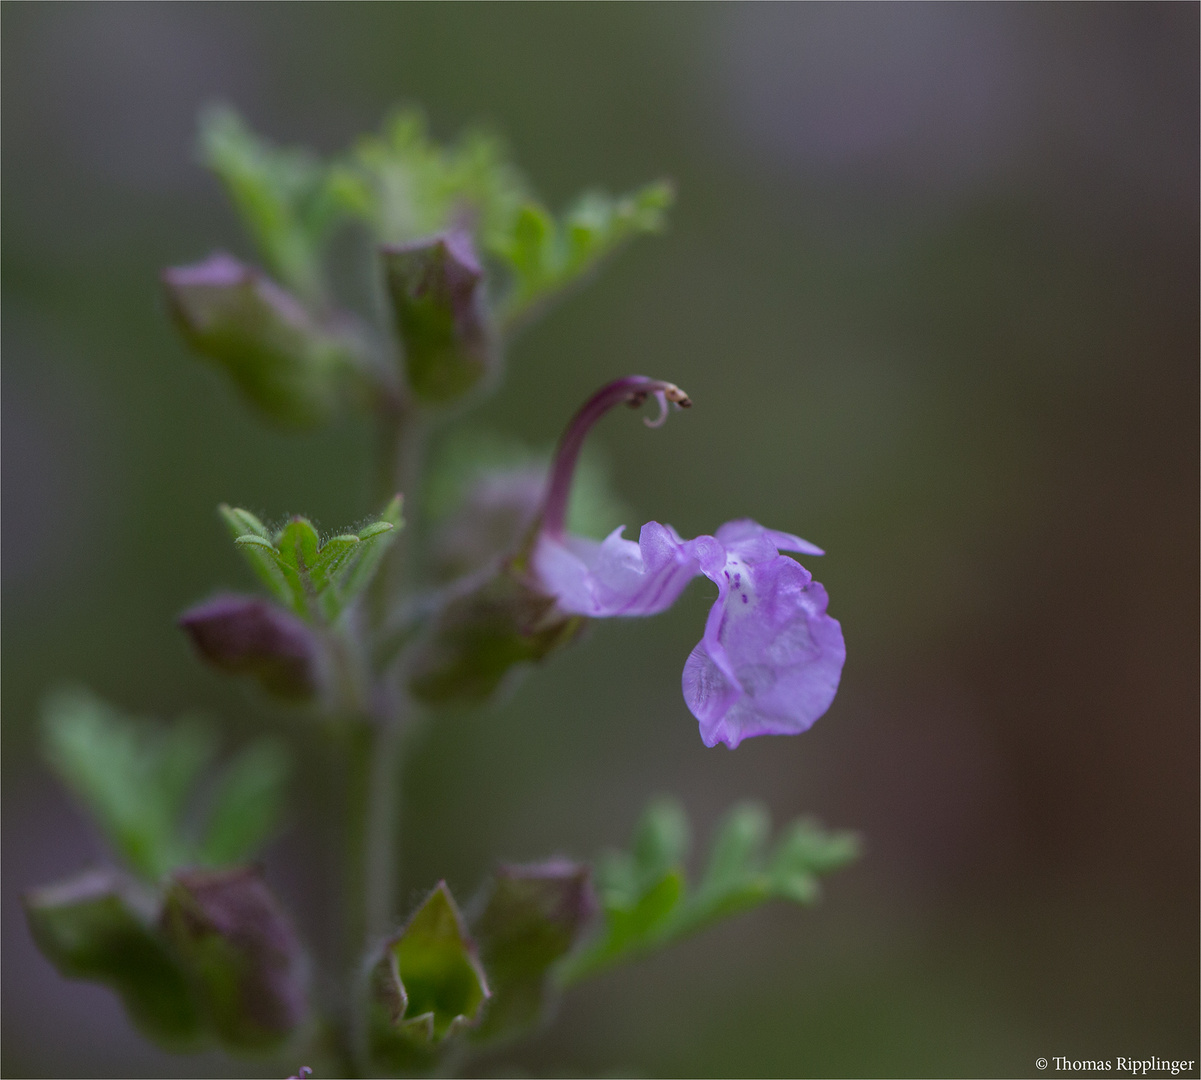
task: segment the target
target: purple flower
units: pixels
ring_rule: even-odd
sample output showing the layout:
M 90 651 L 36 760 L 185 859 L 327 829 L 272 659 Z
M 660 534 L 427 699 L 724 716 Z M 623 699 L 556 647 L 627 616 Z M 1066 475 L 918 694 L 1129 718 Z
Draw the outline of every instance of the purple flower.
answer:
M 818 555 L 823 552 L 798 537 L 766 529 L 747 518 L 722 525 L 714 538 L 724 549 L 723 565 L 704 565 L 701 571 L 718 585 L 719 595 L 707 619 L 704 635 L 685 663 L 682 682 L 685 700 L 699 722 L 702 739 L 708 747 L 721 742 L 734 749 L 743 738 L 767 734 L 797 734 L 808 729 L 829 707 L 836 693 L 846 653 L 840 623 L 828 615 L 826 590 L 796 561 L 778 553 L 780 549 Z
M 683 696 L 699 723 L 704 744 L 736 747 L 742 739 L 763 734 L 796 734 L 808 729 L 833 702 L 846 654 L 840 624 L 827 614 L 827 594 L 805 568 L 780 550 L 821 556 L 822 550 L 794 535 L 767 529 L 748 518 L 729 522 L 714 534 L 686 541 L 672 528 L 652 521 L 643 526 L 637 543 L 624 539 L 620 528 L 601 541 L 566 535 L 563 524 L 571 471 L 587 430 L 607 410 L 623 400 L 637 405 L 654 393 L 665 415 L 668 400 L 685 407 L 689 399 L 671 384 L 631 376 L 605 387 L 579 411 L 560 443 L 531 560 L 532 573 L 539 586 L 555 597 L 562 612 L 597 618 L 656 614 L 670 607 L 693 578 L 702 574 L 718 585 L 718 597 L 709 614 L 703 637 L 684 665 Z

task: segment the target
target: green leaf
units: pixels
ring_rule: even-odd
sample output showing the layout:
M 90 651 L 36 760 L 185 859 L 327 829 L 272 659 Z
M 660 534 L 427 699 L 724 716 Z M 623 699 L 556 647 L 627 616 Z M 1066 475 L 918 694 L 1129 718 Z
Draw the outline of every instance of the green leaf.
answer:
M 255 535 L 269 541 L 272 535 L 270 531 L 253 513 L 243 509 L 232 508 L 222 503 L 219 509 L 235 540 L 244 535 Z
M 512 218 L 507 230 L 495 232 L 489 239 L 488 251 L 506 265 L 511 277 L 510 289 L 502 304 L 501 323 L 509 330 L 527 319 L 532 313 L 583 280 L 605 259 L 637 235 L 662 231 L 666 211 L 674 199 L 673 186 L 661 181 L 617 199 L 598 192 L 585 193 L 557 223 L 546 209 L 533 202 L 526 202 Z
M 279 1047 L 304 1021 L 308 1012 L 308 963 L 294 930 L 256 868 L 178 872 L 165 892 L 161 922 L 165 935 L 183 967 L 208 1026 L 231 1051 L 258 1053 Z
M 290 608 L 294 606 L 295 597 L 281 566 L 281 558 L 265 526 L 250 512 L 221 504 L 218 511 L 226 523 L 237 546 L 255 574 L 267 587 L 273 597 Z
M 320 253 L 334 226 L 343 218 L 361 209 L 363 194 L 348 178 L 344 169 L 322 164 L 306 151 L 276 148 L 253 133 L 231 109 L 215 108 L 202 115 L 200 139 L 202 158 L 223 181 L 234 204 L 271 270 L 309 302 L 318 301 L 325 295 L 320 265 Z
M 405 1067 L 430 1052 L 439 1043 L 478 1022 L 484 1003 L 492 995 L 457 907 L 444 882 L 440 882 L 398 935 L 386 942 L 371 970 L 369 981 L 369 1029 L 373 1058 L 390 1067 Z
M 555 275 L 557 225 L 548 210 L 535 203 L 527 203 L 521 207 L 514 221 L 509 246 L 500 252 L 506 258 L 522 288 L 531 292 L 543 287 Z
M 605 953 L 615 956 L 628 947 L 641 945 L 653 936 L 668 921 L 685 894 L 686 882 L 682 870 L 672 869 L 639 895 L 636 902 L 629 908 L 616 907 L 605 909 L 610 930 L 605 943 Z
M 291 769 L 291 759 L 283 743 L 274 739 L 263 739 L 245 748 L 222 772 L 212 798 L 212 806 L 198 853 L 199 860 L 206 865 L 215 867 L 228 866 L 251 858 L 276 829 L 284 802 Z
M 790 826 L 781 839 L 773 856 L 769 870 L 771 888 L 775 894 L 799 903 L 811 903 L 816 899 L 819 889 L 817 878 L 853 862 L 859 855 L 860 845 L 857 837 L 849 832 L 827 833 L 812 820 L 802 819 Z
M 51 767 L 90 811 L 112 844 L 140 876 L 153 881 L 188 859 L 188 847 L 179 834 L 180 820 L 189 791 L 215 755 L 216 739 L 209 726 L 185 718 L 166 728 L 128 719 L 84 690 L 63 690 L 49 697 L 43 707 L 44 752 Z
M 372 223 L 380 239 L 389 244 L 399 244 L 436 233 L 466 219 L 474 219 L 478 235 L 485 238 L 504 231 L 526 193 L 525 182 L 507 158 L 503 145 L 494 137 L 479 131 L 468 131 L 454 145 L 440 146 L 431 140 L 423 114 L 412 109 L 397 111 L 384 125 L 381 135 L 362 138 L 344 167 L 343 180 L 354 190 L 360 213 Z
M 644 813 L 636 832 L 633 851 L 636 880 L 639 891 L 653 888 L 671 871 L 682 867 L 687 855 L 690 839 L 689 823 L 682 807 L 675 800 L 664 798 L 653 802 Z
M 313 523 L 300 516 L 293 517 L 284 528 L 272 536 L 250 512 L 222 505 L 220 511 L 235 538 L 236 544 L 275 597 L 303 618 L 332 623 L 371 581 L 384 554 L 402 526 L 402 498 L 398 495 L 387 505 L 380 519 L 354 534 L 338 534 L 322 544 Z
M 546 1011 L 551 989 L 548 975 L 550 967 L 571 949 L 596 908 L 586 866 L 560 859 L 537 865 L 502 867 L 491 885 L 484 907 L 472 925 L 493 995 L 483 1020 L 472 1036 L 474 1041 L 484 1042 L 512 1036 L 536 1024 Z
M 294 516 L 275 539 L 275 545 L 286 565 L 306 576 L 311 567 L 317 563 L 320 543 L 317 531 L 306 518 Z
M 364 591 L 373 579 L 384 556 L 403 526 L 403 497 L 397 494 L 384 510 L 379 521 L 359 532 L 360 546 L 356 549 L 357 556 L 353 563 L 345 564 L 342 573 L 345 583 L 341 586 L 340 607 L 346 606 Z
M 683 936 L 717 920 L 764 901 L 772 894 L 769 881 L 761 867 L 763 853 L 770 831 L 770 818 L 765 807 L 757 803 L 744 803 L 731 809 L 717 828 L 706 872 L 697 891 L 679 911 L 671 929 L 673 937 Z
M 338 578 L 340 570 L 354 554 L 360 542 L 359 536 L 352 534 L 343 534 L 331 538 L 321 548 L 318 556 L 311 569 L 311 576 L 318 593 Z
M 743 803 L 732 808 L 719 826 L 712 844 L 708 867 L 701 885 L 703 891 L 720 892 L 739 885 L 750 875 L 758 872 L 764 848 L 770 833 L 770 817 L 765 807 L 758 803 Z
M 23 900 L 30 931 L 40 951 L 65 978 L 92 980 L 109 986 L 120 995 L 131 1020 L 150 1040 L 174 1051 L 195 1049 L 202 1035 L 201 1018 L 183 972 L 146 911 L 148 898 L 139 898 L 131 884 L 113 870 L 91 871 L 69 882 L 32 891 Z
M 787 829 L 765 869 L 762 859 L 771 825 L 765 808 L 752 802 L 734 807 L 719 825 L 712 844 L 705 874 L 698 889 L 689 893 L 681 864 L 687 849 L 688 824 L 679 805 L 669 800 L 658 800 L 648 808 L 636 832 L 633 854 L 609 853 L 596 868 L 604 915 L 603 927 L 589 942 L 558 965 L 555 975 L 560 985 L 569 985 L 616 964 L 663 947 L 710 924 L 775 897 L 807 905 L 818 897 L 817 876 L 831 872 L 856 858 L 859 844 L 852 833 L 828 833 L 812 821 L 799 821 Z
M 43 707 L 44 752 L 51 767 L 91 813 L 110 842 L 135 873 L 153 884 L 175 869 L 199 860 L 213 865 L 237 861 L 253 853 L 274 827 L 289 763 L 282 747 L 269 739 L 250 746 L 231 762 L 216 783 L 207 829 L 199 847 L 184 826 L 203 774 L 214 761 L 218 744 L 211 726 L 186 717 L 169 726 L 129 718 L 84 690 L 62 690 L 49 697 Z

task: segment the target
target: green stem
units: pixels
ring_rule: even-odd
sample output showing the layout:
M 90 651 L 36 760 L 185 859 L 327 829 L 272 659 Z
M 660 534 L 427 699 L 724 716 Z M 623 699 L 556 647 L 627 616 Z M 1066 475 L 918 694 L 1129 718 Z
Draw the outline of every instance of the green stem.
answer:
M 345 954 L 348 987 L 356 985 L 365 951 L 392 929 L 397 882 L 396 868 L 400 834 L 401 716 L 357 718 L 349 735 L 348 806 Z
M 348 804 L 346 938 L 346 983 L 350 1003 L 345 1020 L 343 1045 L 363 1055 L 362 1017 L 354 1015 L 364 1006 L 360 995 L 363 962 L 368 950 L 393 929 L 398 882 L 403 734 L 408 712 L 405 692 L 390 681 L 388 671 L 371 671 L 366 696 L 350 718 L 347 799 Z M 405 496 L 405 517 L 410 524 L 416 519 L 416 495 L 423 461 L 426 424 L 410 404 L 391 400 L 379 410 L 380 432 L 375 496 L 381 505 L 398 492 Z M 411 525 L 405 525 L 379 570 L 368 597 L 366 655 L 372 656 L 390 611 L 413 574 Z
M 400 837 L 401 735 L 402 719 L 398 714 L 378 720 L 371 730 L 369 771 L 364 843 L 366 859 L 364 882 L 363 913 L 365 940 L 369 943 L 387 933 L 394 915 L 394 904 L 398 882 L 397 866 Z

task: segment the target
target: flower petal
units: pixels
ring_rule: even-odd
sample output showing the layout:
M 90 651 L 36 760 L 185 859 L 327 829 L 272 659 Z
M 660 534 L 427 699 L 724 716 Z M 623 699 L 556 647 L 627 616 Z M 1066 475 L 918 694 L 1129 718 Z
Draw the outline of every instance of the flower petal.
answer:
M 788 533 L 767 529 L 751 519 L 737 519 L 720 526 L 716 533 L 716 538 L 729 551 L 733 551 L 753 561 L 775 557 L 782 550 L 817 556 L 826 554 L 822 549 L 803 539 Z
M 554 595 L 563 611 L 593 617 L 656 615 L 671 606 L 686 586 L 706 566 L 713 566 L 723 561 L 721 548 L 711 536 L 685 542 L 672 527 L 649 521 L 642 529 L 638 543 L 622 538 L 623 527 L 616 529 L 602 542 L 568 535 L 559 538 L 543 535 L 538 540 L 532 562 L 541 585 Z
M 748 563 L 732 551 L 726 569 L 716 578 L 720 593 L 707 621 L 705 635 L 687 660 L 682 677 L 685 700 L 700 723 L 702 739 L 709 747 L 721 742 L 734 749 L 743 738 L 766 734 L 796 734 L 808 729 L 829 707 L 835 695 L 846 654 L 840 624 L 825 612 L 828 600 L 825 590 L 795 561 L 779 554 L 767 561 Z M 735 551 L 747 549 L 736 540 Z

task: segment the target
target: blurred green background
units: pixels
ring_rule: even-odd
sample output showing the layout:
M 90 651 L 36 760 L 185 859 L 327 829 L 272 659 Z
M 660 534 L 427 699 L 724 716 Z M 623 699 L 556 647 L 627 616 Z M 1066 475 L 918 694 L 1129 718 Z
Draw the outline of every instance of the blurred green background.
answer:
M 142 1045 L 107 991 L 61 980 L 32 948 L 18 894 L 104 858 L 98 839 L 39 764 L 33 730 L 39 698 L 60 681 L 81 681 L 130 710 L 167 716 L 197 704 L 222 719 L 232 741 L 291 721 L 195 662 L 172 618 L 218 585 L 250 585 L 213 511 L 223 499 L 270 515 L 303 510 L 331 529 L 367 512 L 369 431 L 354 422 L 303 438 L 263 431 L 216 372 L 187 356 L 164 314 L 156 273 L 220 247 L 251 255 L 214 180 L 194 162 L 195 117 L 206 101 L 228 100 L 267 136 L 336 151 L 399 102 L 422 103 L 443 139 L 480 120 L 503 133 L 540 193 L 556 208 L 589 185 L 617 191 L 666 175 L 680 188 L 669 234 L 635 245 L 510 349 L 508 382 L 480 416 L 487 425 L 543 445 L 600 382 L 635 370 L 681 383 L 697 407 L 654 433 L 622 416 L 597 435 L 635 519 L 668 521 L 689 536 L 745 514 L 819 542 L 830 554 L 812 565 L 845 629 L 849 657 L 837 703 L 808 735 L 707 751 L 680 696 L 679 674 L 712 597 L 699 583 L 663 618 L 602 626 L 492 710 L 440 718 L 422 733 L 408 767 L 403 864 L 409 903 L 441 877 L 469 896 L 496 860 L 578 855 L 624 840 L 649 796 L 678 794 L 703 832 L 732 801 L 758 795 L 780 821 L 804 812 L 866 836 L 866 858 L 834 879 L 817 910 L 770 907 L 572 992 L 549 1031 L 479 1067 L 500 1075 L 1036 1076 L 1035 1057 L 1198 1056 L 1198 9 L 1197 5 L 255 5 L 3 4 L 3 1071 L 5 1075 L 245 1075 L 261 1066 L 165 1056 Z M 286 833 L 266 870 L 320 950 L 338 913 L 334 777 L 320 741 L 309 737 Z

